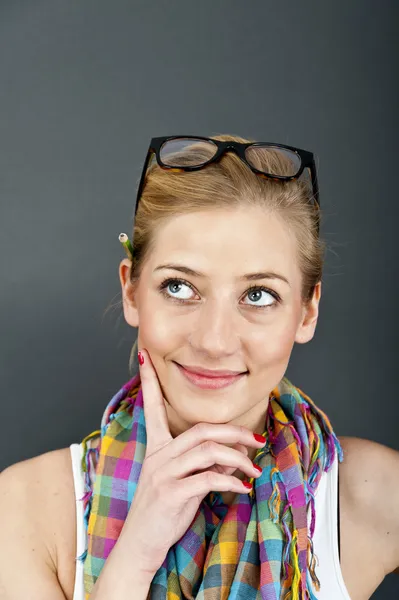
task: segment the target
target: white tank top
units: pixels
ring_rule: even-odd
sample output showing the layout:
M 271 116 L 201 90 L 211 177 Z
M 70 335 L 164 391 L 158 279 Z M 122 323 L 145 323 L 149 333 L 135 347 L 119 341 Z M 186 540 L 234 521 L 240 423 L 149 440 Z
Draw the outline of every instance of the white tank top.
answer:
M 338 549 L 338 520 L 337 515 L 338 503 L 338 461 L 337 456 L 329 473 L 323 472 L 315 496 L 316 525 L 313 539 L 314 547 L 314 552 L 317 558 L 316 565 L 316 574 L 320 582 L 320 592 L 313 591 L 318 600 L 351 600 L 343 579 L 340 564 Z M 87 548 L 87 533 L 84 525 L 83 510 L 83 504 L 80 500 L 84 494 L 84 475 L 81 469 L 81 461 L 83 453 L 83 445 L 75 443 L 70 446 L 75 490 L 77 523 L 77 540 L 76 557 L 80 556 Z M 76 559 L 76 573 L 73 600 L 84 600 L 84 590 L 83 567 L 82 562 Z M 310 528 L 311 512 L 308 509 L 308 525 Z

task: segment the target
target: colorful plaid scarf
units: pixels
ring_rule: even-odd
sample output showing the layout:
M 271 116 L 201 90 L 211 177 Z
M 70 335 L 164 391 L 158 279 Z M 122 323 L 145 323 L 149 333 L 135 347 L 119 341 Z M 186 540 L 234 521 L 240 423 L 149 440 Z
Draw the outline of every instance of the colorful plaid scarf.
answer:
M 149 595 L 150 600 L 194 599 L 199 600 L 317 600 L 312 590 L 310 577 L 317 592 L 321 586 L 315 572 L 315 558 L 312 541 L 315 525 L 314 496 L 323 471 L 329 471 L 336 456 L 343 462 L 343 451 L 326 414 L 317 407 L 311 399 L 284 377 L 270 395 L 264 433 L 268 440 L 267 445 L 258 450 L 254 461 L 263 468 L 261 477 L 250 479 L 254 489 L 249 493 L 237 494 L 231 506 L 224 504 L 219 492 L 210 492 L 201 503 L 190 527 L 178 542 L 169 549 L 167 556 L 153 578 Z M 82 466 L 86 473 L 85 522 L 88 529 L 88 550 L 83 554 L 85 599 L 89 600 L 94 585 L 121 531 L 135 492 L 146 450 L 146 430 L 140 376 L 136 375 L 115 394 L 106 408 L 101 423 L 101 431 L 95 432 L 83 440 L 85 447 Z M 101 438 L 97 456 L 96 478 L 92 490 L 90 486 L 90 460 L 87 439 L 100 434 Z M 309 504 L 311 508 L 310 533 L 307 524 L 307 510 Z

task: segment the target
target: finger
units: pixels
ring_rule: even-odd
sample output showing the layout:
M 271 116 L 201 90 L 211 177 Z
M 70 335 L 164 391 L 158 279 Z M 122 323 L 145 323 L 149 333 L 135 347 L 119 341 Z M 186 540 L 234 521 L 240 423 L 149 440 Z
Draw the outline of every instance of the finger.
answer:
M 146 350 L 140 349 L 144 359 L 144 364 L 139 366 L 142 389 L 147 439 L 146 456 L 153 454 L 156 450 L 170 442 L 173 438 L 170 432 L 163 396 L 159 383 L 157 375 L 149 354 Z
M 216 472 L 222 473 L 223 474 L 230 475 L 234 473 L 237 469 L 237 467 L 226 466 L 220 465 L 214 465 Z M 232 447 L 237 450 L 241 452 L 246 456 L 248 456 L 248 450 L 246 446 L 242 444 L 238 443 L 237 443 L 232 446 Z
M 247 457 L 249 452 L 248 449 L 245 445 L 240 443 L 237 443 L 233 445 L 233 449 L 234 448 L 241 452 Z
M 225 475 L 232 475 L 237 469 L 237 467 L 232 467 L 224 465 L 214 465 L 205 470 L 212 471 L 216 473 L 221 473 Z M 244 444 L 240 444 L 236 443 L 231 447 L 240 452 L 241 452 L 245 455 L 243 456 L 248 456 L 248 449 Z M 201 469 L 204 470 L 206 469 Z
M 189 500 L 194 497 L 200 500 L 204 498 L 210 491 L 219 491 L 217 492 L 231 491 L 239 493 L 249 493 L 252 489 L 245 487 L 243 481 L 233 475 L 227 476 L 223 474 L 216 473 L 202 472 L 183 479 L 178 481 L 178 493 L 180 498 L 184 501 Z
M 209 470 L 226 475 L 231 475 L 235 474 L 237 477 L 237 471 L 240 471 L 249 477 L 251 477 L 255 474 L 252 472 L 250 473 L 246 472 L 245 466 L 235 466 L 225 465 L 218 463 L 209 468 L 204 470 Z M 240 444 L 236 444 L 231 447 L 237 450 L 246 456 L 248 456 L 248 449 L 244 446 Z M 238 447 L 241 446 L 241 448 Z
M 223 444 L 205 442 L 205 443 L 195 447 L 172 461 L 169 467 L 171 476 L 175 479 L 181 479 L 188 476 L 194 472 L 202 472 L 209 471 L 217 473 L 222 473 L 220 467 L 224 467 L 224 472 L 231 474 L 238 470 L 250 477 L 254 477 L 259 475 L 259 471 L 255 468 L 251 460 L 245 455 L 246 453 L 238 450 L 234 447 L 228 447 Z
M 215 464 L 207 468 L 202 469 L 198 469 L 196 472 L 212 471 L 223 474 L 230 475 L 236 471 L 237 467 L 233 466 L 229 466 L 220 464 Z M 246 446 L 237 442 L 236 444 L 232 445 L 231 447 L 241 452 L 246 456 L 248 456 L 248 450 Z
M 253 432 L 246 427 L 226 424 L 213 424 L 205 422 L 200 422 L 183 432 L 174 439 L 172 458 L 179 456 L 207 440 L 212 440 L 227 445 L 239 443 L 249 447 L 258 449 L 264 446 L 266 442 L 258 441 Z

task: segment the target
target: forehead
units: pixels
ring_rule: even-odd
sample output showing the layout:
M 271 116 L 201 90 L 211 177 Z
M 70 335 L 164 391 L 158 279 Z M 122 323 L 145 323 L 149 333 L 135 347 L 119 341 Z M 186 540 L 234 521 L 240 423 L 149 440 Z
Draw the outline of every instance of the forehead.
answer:
M 297 277 L 296 241 L 294 236 L 278 215 L 273 215 L 258 207 L 251 207 L 243 209 L 216 209 L 175 216 L 160 225 L 155 236 L 153 250 L 149 261 L 154 268 L 159 262 L 175 261 L 210 275 L 214 274 L 220 276 L 220 271 L 226 274 L 242 274 L 246 272 L 272 268 L 291 278 Z

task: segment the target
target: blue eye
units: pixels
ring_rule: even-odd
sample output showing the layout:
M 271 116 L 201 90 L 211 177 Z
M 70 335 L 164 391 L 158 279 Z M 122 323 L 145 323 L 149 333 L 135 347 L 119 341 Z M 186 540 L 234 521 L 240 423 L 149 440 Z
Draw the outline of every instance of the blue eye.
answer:
M 161 285 L 161 290 L 168 290 L 169 286 L 173 289 L 174 288 L 173 294 L 177 292 L 178 294 L 179 290 L 175 289 L 183 286 L 187 288 L 192 289 L 190 285 L 182 280 L 178 279 L 166 279 Z M 187 294 L 182 297 L 178 297 L 174 295 L 172 297 L 176 299 L 177 300 L 188 300 L 190 299 L 187 295 Z
M 275 304 L 280 300 L 277 294 L 271 290 L 262 286 L 254 286 L 248 290 L 247 289 L 246 296 L 256 296 L 253 299 L 254 302 L 257 302 L 262 299 L 262 292 L 273 298 L 273 301 L 265 304 L 259 304 L 249 305 L 261 308 L 266 308 Z
M 167 278 L 160 284 L 159 289 L 166 298 L 180 303 L 185 304 L 191 300 L 189 290 L 194 293 L 193 286 L 183 279 L 177 278 Z M 248 303 L 243 303 L 247 306 L 259 309 L 266 309 L 274 306 L 281 302 L 281 299 L 277 293 L 263 286 L 253 286 L 246 291 L 245 296 L 253 296 L 252 300 L 255 304 Z M 274 301 L 261 304 L 256 304 L 262 298 L 262 293 L 269 295 L 274 299 Z M 183 295 L 179 297 L 175 294 L 181 293 L 183 291 Z M 182 290 L 182 287 L 187 289 L 186 291 Z

